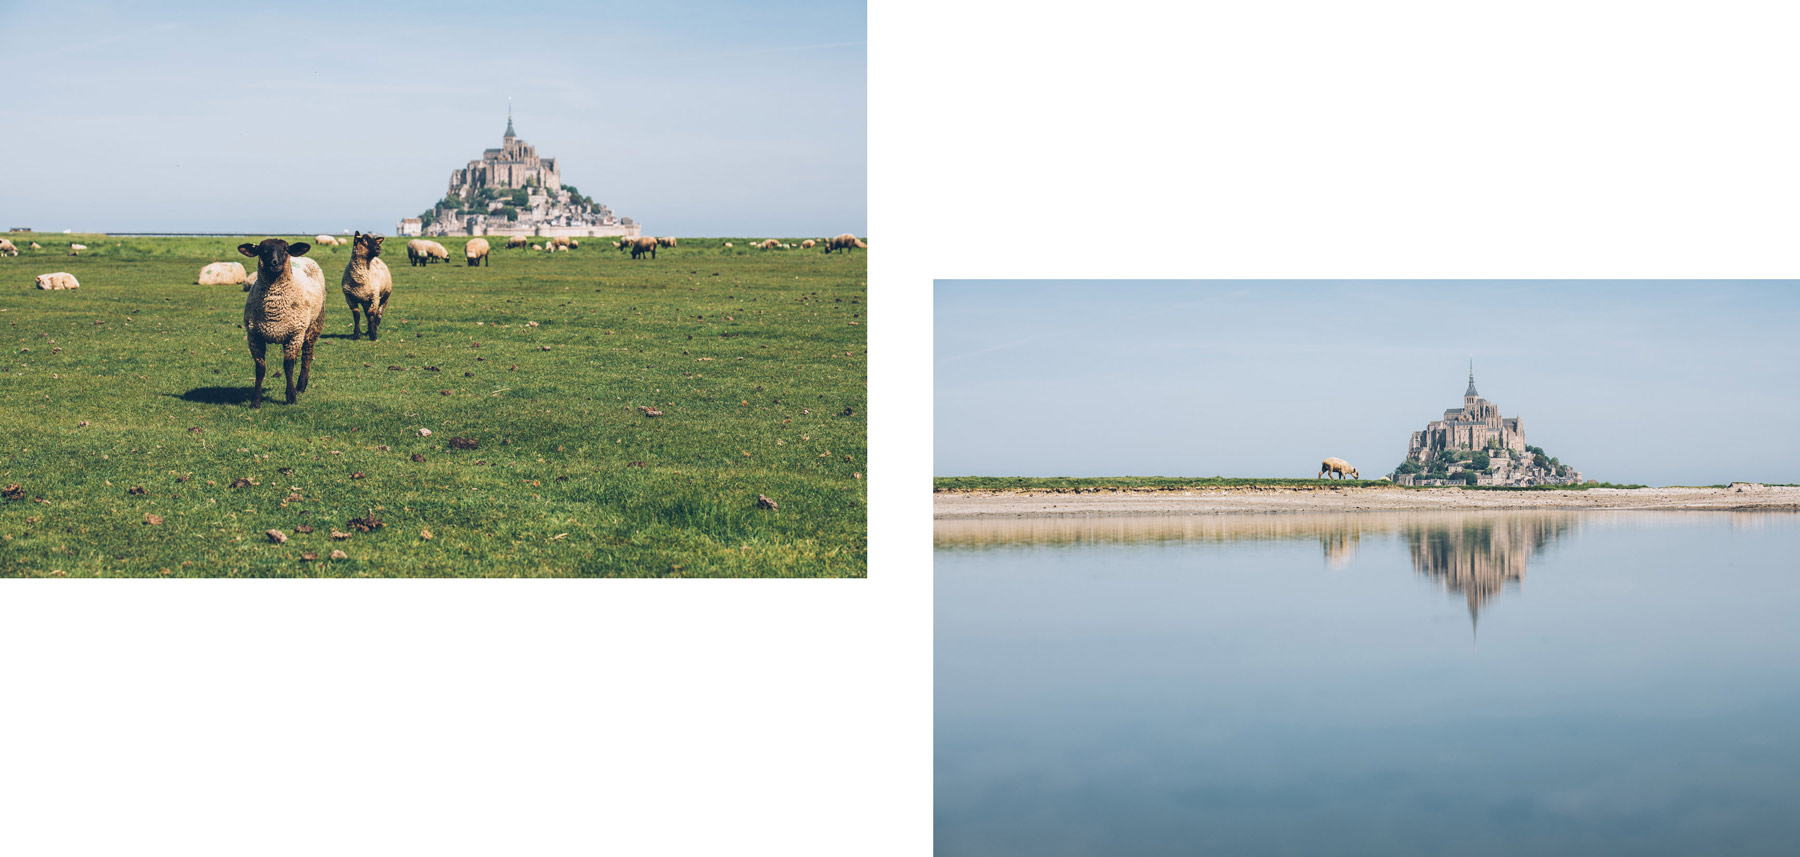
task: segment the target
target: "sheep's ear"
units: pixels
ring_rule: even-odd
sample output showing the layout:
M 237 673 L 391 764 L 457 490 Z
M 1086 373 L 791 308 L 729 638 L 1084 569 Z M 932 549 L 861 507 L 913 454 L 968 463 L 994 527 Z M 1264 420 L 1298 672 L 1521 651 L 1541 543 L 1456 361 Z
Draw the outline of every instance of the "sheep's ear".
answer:
M 371 235 L 373 242 L 378 246 L 385 240 L 384 236 L 375 235 Z
M 309 244 L 304 242 L 300 242 L 289 245 L 288 250 L 289 255 L 295 257 L 305 255 L 311 248 Z
M 247 243 L 238 245 L 238 251 L 246 257 L 257 258 L 259 254 L 257 245 Z

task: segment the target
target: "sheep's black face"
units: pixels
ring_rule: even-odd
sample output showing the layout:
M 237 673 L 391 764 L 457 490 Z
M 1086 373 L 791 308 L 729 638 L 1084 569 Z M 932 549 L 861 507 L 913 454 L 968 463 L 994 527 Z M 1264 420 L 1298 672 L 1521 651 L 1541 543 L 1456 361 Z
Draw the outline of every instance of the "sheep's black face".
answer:
M 381 235 L 357 233 L 355 240 L 357 249 L 365 251 L 368 258 L 379 257 L 381 244 L 384 239 Z
M 257 244 L 241 244 L 238 249 L 241 254 L 247 257 L 258 259 L 262 267 L 274 271 L 279 271 L 286 267 L 290 256 L 301 256 L 310 250 L 310 245 L 303 242 L 291 244 L 282 239 L 268 238 Z

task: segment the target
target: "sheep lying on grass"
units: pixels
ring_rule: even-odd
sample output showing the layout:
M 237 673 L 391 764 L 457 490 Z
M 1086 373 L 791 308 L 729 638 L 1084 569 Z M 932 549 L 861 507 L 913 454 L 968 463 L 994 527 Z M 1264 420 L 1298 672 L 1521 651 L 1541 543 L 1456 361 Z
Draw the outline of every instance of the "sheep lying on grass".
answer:
M 621 250 L 630 249 L 631 257 L 634 261 L 647 253 L 654 260 L 659 242 L 653 237 L 639 237 L 634 239 L 624 239 L 619 246 Z
M 71 290 L 79 288 L 79 283 L 73 275 L 65 272 L 57 272 L 39 275 L 35 278 L 37 290 Z
M 69 256 L 78 256 L 80 251 L 89 249 L 86 244 L 72 243 L 69 245 L 70 250 Z
M 225 285 L 240 284 L 246 282 L 246 270 L 242 264 L 235 262 L 216 262 L 207 265 L 201 269 L 198 276 L 197 285 Z
M 391 293 L 392 283 L 391 274 L 386 264 L 379 256 L 383 236 L 357 232 L 353 238 L 352 257 L 345 269 L 341 282 L 342 291 L 353 317 L 353 342 L 361 337 L 361 315 L 366 315 L 369 339 L 376 342 L 378 336 L 378 327 Z
M 305 242 L 291 244 L 278 238 L 268 238 L 257 244 L 244 243 L 238 247 L 240 254 L 259 261 L 255 284 L 249 291 L 244 312 L 244 323 L 249 349 L 255 364 L 255 384 L 251 407 L 259 407 L 263 396 L 266 345 L 273 342 L 282 346 L 287 404 L 297 403 L 297 392 L 304 392 L 308 385 L 315 343 L 322 330 L 324 302 L 324 275 L 319 265 L 311 259 L 299 258 L 311 249 Z M 294 365 L 297 360 L 302 364 L 298 380 L 294 374 Z
M 42 249 L 42 245 L 34 241 L 29 244 L 31 249 Z
M 16 246 L 10 240 L 0 239 L 0 255 L 7 256 L 17 256 L 19 252 Z
M 866 249 L 866 243 L 856 238 L 853 234 L 845 233 L 826 240 L 825 252 L 829 254 L 835 250 L 843 250 L 847 251 L 854 248 Z
M 479 264 L 488 265 L 490 245 L 487 240 L 480 238 L 474 238 L 465 245 L 465 254 L 467 266 L 473 267 Z
M 730 249 L 734 246 L 732 242 L 726 242 L 723 244 L 723 248 Z

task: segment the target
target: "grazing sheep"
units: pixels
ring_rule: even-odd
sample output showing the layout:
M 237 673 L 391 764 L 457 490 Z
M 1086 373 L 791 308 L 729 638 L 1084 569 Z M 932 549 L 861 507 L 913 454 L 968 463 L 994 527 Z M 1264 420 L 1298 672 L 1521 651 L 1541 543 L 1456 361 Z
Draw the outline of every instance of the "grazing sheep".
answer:
M 847 251 L 853 248 L 867 249 L 866 243 L 856 238 L 853 234 L 845 233 L 826 240 L 825 245 L 825 252 L 829 254 L 835 250 L 843 250 Z
M 421 239 L 414 239 L 408 242 L 407 248 L 409 263 L 414 266 L 424 266 L 433 261 L 442 261 L 447 262 L 449 255 L 447 250 L 437 242 Z
M 480 238 L 474 238 L 465 244 L 465 254 L 467 266 L 473 267 L 480 263 L 486 265 L 489 259 L 490 245 L 487 240 Z
M 755 248 L 766 250 L 780 248 L 780 242 L 774 239 L 765 239 L 767 240 L 753 244 Z
M 524 236 L 510 236 L 506 245 L 508 249 L 517 248 L 522 248 L 528 246 L 530 242 Z
M 197 284 L 202 285 L 222 285 L 243 284 L 246 279 L 246 270 L 242 264 L 235 262 L 214 262 L 203 267 L 199 273 Z
M 552 239 L 551 245 L 559 248 L 568 246 L 570 241 L 569 237 L 563 236 L 557 236 Z
M 818 243 L 812 239 L 806 239 L 799 244 L 802 249 L 811 249 Z
M 73 275 L 65 272 L 57 272 L 39 275 L 35 278 L 37 290 L 71 290 L 79 288 L 79 283 Z
M 353 319 L 352 341 L 359 339 L 361 331 L 361 316 L 366 316 L 369 337 L 372 342 L 377 340 L 379 324 L 391 293 L 392 277 L 387 265 L 379 256 L 383 236 L 357 232 L 353 238 L 351 259 L 346 267 L 341 280 L 341 288 Z
M 654 239 L 659 247 L 665 247 L 672 248 L 677 246 L 677 239 L 674 237 L 659 237 Z
M 570 239 L 569 244 L 570 249 L 578 249 L 580 245 L 579 241 L 575 239 Z
M 69 256 L 78 256 L 80 251 L 89 249 L 86 245 L 75 243 L 71 243 Z
M 16 246 L 10 240 L 0 239 L 0 255 L 11 256 L 17 256 L 19 252 Z
M 631 258 L 635 260 L 646 254 L 650 255 L 653 260 L 656 256 L 658 241 L 653 237 L 639 237 L 634 239 L 624 239 L 619 246 L 621 250 L 630 250 Z
M 1358 471 L 1347 462 L 1341 459 L 1333 457 L 1324 459 L 1321 464 L 1319 478 L 1326 478 L 1328 473 L 1333 474 L 1338 478 L 1345 478 L 1360 479 Z
M 315 261 L 301 257 L 311 249 L 305 242 L 291 244 L 278 238 L 268 238 L 258 244 L 242 243 L 238 249 L 241 254 L 259 261 L 255 286 L 249 290 L 244 312 L 244 324 L 249 349 L 255 364 L 255 384 L 251 407 L 260 407 L 264 383 L 266 345 L 274 342 L 282 347 L 287 404 L 297 403 L 297 393 L 306 391 L 315 344 L 322 330 L 325 288 L 323 271 Z M 297 360 L 302 364 L 298 380 L 294 374 L 294 365 Z

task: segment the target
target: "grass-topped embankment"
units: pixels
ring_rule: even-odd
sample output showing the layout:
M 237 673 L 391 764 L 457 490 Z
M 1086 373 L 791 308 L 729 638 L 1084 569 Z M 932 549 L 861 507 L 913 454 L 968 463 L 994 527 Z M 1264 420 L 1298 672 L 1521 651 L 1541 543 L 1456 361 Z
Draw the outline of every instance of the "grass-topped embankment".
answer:
M 1229 488 L 1364 488 L 1406 490 L 1427 490 L 1428 486 L 1400 486 L 1386 480 L 1222 477 L 934 477 L 934 492 L 976 492 L 1110 490 L 1139 490 L 1170 491 Z M 1593 488 L 1642 488 L 1646 486 L 1608 483 L 1584 483 L 1576 485 L 1516 487 L 1496 486 L 1444 486 L 1469 490 L 1498 491 L 1586 490 Z
M 454 263 L 408 268 L 403 239 L 389 238 L 384 254 L 396 281 L 379 342 L 349 340 L 350 315 L 337 288 L 349 248 L 313 248 L 327 276 L 326 315 L 309 389 L 294 406 L 283 405 L 279 360 L 272 358 L 265 404 L 255 411 L 245 405 L 253 374 L 241 324 L 244 295 L 238 286 L 194 286 L 204 263 L 245 260 L 233 250 L 244 238 L 132 238 L 13 234 L 22 254 L 0 262 L 0 489 L 20 486 L 0 502 L 0 575 L 468 575 L 866 575 L 866 255 L 792 251 L 739 254 L 698 238 L 636 262 L 596 238 L 565 254 L 494 249 L 491 267 L 464 268 L 461 239 L 444 239 Z M 37 292 L 32 277 L 67 270 L 82 282 L 77 292 Z M 385 525 L 363 533 L 346 522 L 367 515 Z M 70 239 L 90 246 L 79 258 L 66 256 Z M 475 449 L 449 449 L 452 438 L 472 438 Z M 759 494 L 777 501 L 778 510 L 758 509 Z M 289 537 L 278 545 L 264 535 L 272 528 Z

